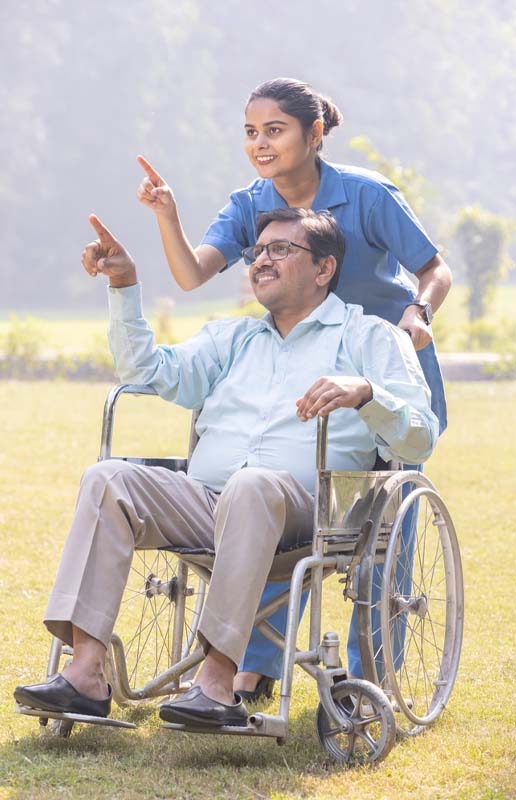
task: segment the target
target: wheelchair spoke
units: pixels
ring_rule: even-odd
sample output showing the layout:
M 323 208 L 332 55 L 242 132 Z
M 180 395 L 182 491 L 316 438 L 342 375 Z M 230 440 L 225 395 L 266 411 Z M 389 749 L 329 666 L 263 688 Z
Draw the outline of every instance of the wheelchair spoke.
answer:
M 178 560 L 175 554 L 158 550 L 137 550 L 134 555 L 132 568 L 121 604 L 116 630 L 123 643 L 129 685 L 133 691 L 172 666 L 172 653 L 177 659 L 178 654 L 187 655 L 194 643 L 204 594 L 200 589 L 202 583 L 194 572 L 188 571 Z M 179 630 L 174 621 L 177 612 L 182 616 Z M 174 644 L 174 636 L 179 640 Z

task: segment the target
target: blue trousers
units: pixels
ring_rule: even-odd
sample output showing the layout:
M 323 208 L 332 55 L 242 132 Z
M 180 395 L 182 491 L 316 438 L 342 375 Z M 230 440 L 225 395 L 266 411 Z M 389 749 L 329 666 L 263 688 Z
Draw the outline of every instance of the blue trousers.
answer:
M 253 629 L 246 652 L 238 670 L 253 672 L 276 679 L 280 678 L 282 669 L 283 651 L 266 638 L 257 628 Z M 410 594 L 411 574 L 414 551 L 417 516 L 417 506 L 413 505 L 405 517 L 402 530 L 402 537 L 405 545 L 398 566 L 398 584 L 404 594 Z M 379 677 L 383 674 L 381 647 L 380 612 L 374 605 L 380 598 L 383 565 L 375 566 L 373 575 L 371 623 L 374 653 L 378 654 L 376 664 Z M 363 677 L 358 641 L 358 608 L 355 603 L 353 610 L 348 636 L 347 649 L 348 672 L 356 677 Z M 397 668 L 401 667 L 403 660 L 403 651 L 406 627 L 404 615 L 401 615 L 394 634 L 394 660 Z M 268 582 L 265 587 L 260 603 L 261 607 L 289 588 L 289 582 Z M 269 617 L 267 621 L 283 635 L 286 629 L 287 607 L 285 606 Z M 300 614 L 301 619 L 310 593 L 306 591 L 302 596 Z M 404 465 L 404 470 L 413 470 L 422 471 L 422 467 L 417 465 Z M 410 490 L 408 486 L 403 489 L 403 497 Z

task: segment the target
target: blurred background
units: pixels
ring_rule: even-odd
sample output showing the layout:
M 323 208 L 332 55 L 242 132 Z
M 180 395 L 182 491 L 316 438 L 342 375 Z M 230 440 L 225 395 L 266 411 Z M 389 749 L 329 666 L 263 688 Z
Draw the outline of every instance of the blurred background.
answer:
M 262 311 L 251 307 L 241 266 L 227 271 L 194 292 L 183 293 L 170 278 L 153 213 L 137 202 L 136 191 L 143 175 L 135 156 L 142 152 L 173 187 L 186 232 L 195 246 L 231 191 L 246 185 L 256 176 L 244 153 L 244 106 L 251 91 L 259 82 L 283 75 L 303 79 L 334 100 L 344 116 L 343 124 L 325 140 L 325 158 L 380 170 L 402 190 L 454 271 L 455 285 L 433 327 L 447 378 L 516 377 L 516 270 L 511 270 L 516 254 L 516 4 L 511 0 L 431 0 L 409 3 L 404 0 L 329 0 L 250 4 L 201 0 L 116 0 L 73 3 L 62 0 L 3 0 L 0 9 L 0 145 L 2 152 L 0 188 L 0 377 L 109 377 L 112 373 L 105 333 L 107 311 L 105 279 L 88 279 L 79 263 L 83 247 L 95 237 L 87 216 L 95 211 L 134 255 L 144 287 L 145 311 L 161 342 L 174 342 L 194 333 L 209 316 Z M 446 363 L 445 353 L 483 353 L 458 371 Z
M 2 161 L 0 180 L 0 310 L 5 318 L 11 310 L 106 315 L 104 281 L 86 279 L 80 264 L 81 250 L 94 237 L 86 218 L 94 210 L 129 248 L 138 263 L 148 305 L 169 294 L 181 305 L 239 295 L 239 270 L 232 270 L 192 294 L 184 294 L 170 281 L 153 215 L 137 202 L 135 192 L 142 176 L 134 156 L 143 152 L 173 187 L 186 230 L 195 245 L 230 192 L 256 177 L 243 152 L 243 108 L 249 92 L 261 81 L 282 75 L 304 79 L 333 99 L 344 115 L 344 123 L 325 142 L 325 156 L 330 160 L 392 170 L 434 238 L 443 247 L 459 282 L 465 280 L 464 250 L 455 231 L 466 206 L 503 224 L 502 251 L 491 256 L 510 281 L 511 237 L 504 225 L 514 221 L 516 202 L 516 5 L 513 0 L 429 0 L 409 3 L 404 0 L 334 0 L 246 3 L 235 0 L 122 0 L 75 2 L 64 0 L 3 0 L 0 10 L 0 134 Z

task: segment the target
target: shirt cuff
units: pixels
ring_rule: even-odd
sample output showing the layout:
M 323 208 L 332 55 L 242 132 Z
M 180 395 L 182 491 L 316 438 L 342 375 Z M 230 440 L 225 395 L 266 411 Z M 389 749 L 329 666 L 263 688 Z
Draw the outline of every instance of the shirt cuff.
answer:
M 122 288 L 118 288 L 108 287 L 109 316 L 112 321 L 127 321 L 143 317 L 142 302 L 142 285 L 139 281 L 137 284 Z
M 372 389 L 373 395 L 372 399 L 356 411 L 365 423 L 375 432 L 384 425 L 391 423 L 397 418 L 397 412 L 399 409 L 399 401 L 389 392 L 369 380 Z

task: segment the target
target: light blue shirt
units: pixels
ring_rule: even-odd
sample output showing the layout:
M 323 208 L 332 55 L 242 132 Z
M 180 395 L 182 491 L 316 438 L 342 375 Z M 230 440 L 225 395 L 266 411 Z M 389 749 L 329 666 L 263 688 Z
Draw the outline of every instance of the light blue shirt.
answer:
M 410 272 L 416 272 L 438 252 L 425 230 L 397 188 L 379 173 L 369 170 L 334 164 L 320 160 L 320 183 L 312 205 L 313 210 L 331 210 L 345 236 L 346 250 L 337 288 L 335 292 L 344 302 L 362 305 L 365 313 L 377 315 L 397 325 L 405 308 L 416 296 L 415 286 L 400 265 Z M 233 192 L 227 205 L 220 211 L 203 238 L 203 243 L 216 247 L 231 265 L 240 259 L 241 249 L 256 243 L 256 223 L 259 213 L 286 206 L 285 201 L 274 187 L 272 180 L 257 178 L 248 187 Z M 446 426 L 446 408 L 442 378 L 433 343 L 417 353 L 432 394 L 432 408 L 439 418 L 442 431 Z
M 197 423 L 199 440 L 189 466 L 189 475 L 219 493 L 231 475 L 246 465 L 290 472 L 310 493 L 314 491 L 316 434 L 316 419 L 301 423 L 296 414 L 296 401 L 323 375 L 362 376 L 370 381 L 374 398 L 360 409 L 338 409 L 330 415 L 328 461 L 331 469 L 368 470 L 374 465 L 377 448 L 384 459 L 394 458 L 407 463 L 419 463 L 430 455 L 438 435 L 438 422 L 430 407 L 430 393 L 408 335 L 378 317 L 365 316 L 361 307 L 342 303 L 333 293 L 283 339 L 277 331 L 270 314 L 259 320 L 247 317 L 209 322 L 196 336 L 177 346 L 157 346 L 142 313 L 140 285 L 119 289 L 109 289 L 110 311 L 110 344 L 119 378 L 124 382 L 152 385 L 163 398 L 188 408 L 203 408 Z

